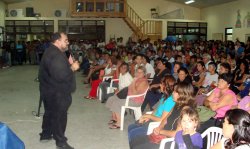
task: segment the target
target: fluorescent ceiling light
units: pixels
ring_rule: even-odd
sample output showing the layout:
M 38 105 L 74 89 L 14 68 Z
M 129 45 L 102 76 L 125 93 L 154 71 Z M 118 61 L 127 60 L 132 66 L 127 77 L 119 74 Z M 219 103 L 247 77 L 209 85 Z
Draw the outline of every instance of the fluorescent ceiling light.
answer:
M 189 0 L 184 3 L 186 4 L 190 4 L 196 1 L 193 0 Z

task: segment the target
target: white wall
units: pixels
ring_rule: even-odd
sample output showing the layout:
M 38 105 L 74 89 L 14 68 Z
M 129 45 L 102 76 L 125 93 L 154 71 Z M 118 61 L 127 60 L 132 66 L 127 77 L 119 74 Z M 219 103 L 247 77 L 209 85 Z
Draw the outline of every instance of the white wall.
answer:
M 233 41 L 237 38 L 242 41 L 245 41 L 245 34 L 250 34 L 250 28 L 246 28 L 243 24 L 244 21 L 243 21 L 248 12 L 250 12 L 249 5 L 250 7 L 250 0 L 239 0 L 237 1 L 228 3 L 216 6 L 206 8 L 201 10 L 201 16 L 202 20 L 204 20 L 208 22 L 208 40 L 212 39 L 213 32 L 214 33 L 223 33 L 224 37 L 225 35 L 225 28 L 232 27 L 233 27 Z M 242 28 L 235 28 L 235 26 L 237 18 L 237 10 L 240 9 Z
M 198 8 L 192 7 L 185 4 L 176 3 L 164 0 L 127 0 L 129 5 L 135 10 L 142 19 L 147 19 L 151 18 L 151 13 L 150 9 L 153 8 L 159 8 L 159 15 L 162 15 L 166 13 L 180 8 L 184 10 L 184 19 L 193 20 L 200 20 L 200 9 Z
M 4 22 L 5 18 L 5 14 L 6 6 L 4 2 L 0 1 L 0 26 L 4 26 L 5 22 L 4 24 L 5 20 Z

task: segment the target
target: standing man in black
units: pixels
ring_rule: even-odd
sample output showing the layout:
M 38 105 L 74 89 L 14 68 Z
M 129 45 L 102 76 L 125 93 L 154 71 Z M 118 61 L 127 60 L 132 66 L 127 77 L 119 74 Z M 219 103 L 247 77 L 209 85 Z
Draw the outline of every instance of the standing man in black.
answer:
M 42 131 L 40 134 L 40 140 L 42 141 L 47 140 L 55 139 L 57 148 L 60 149 L 74 149 L 67 142 L 67 138 L 65 137 L 65 133 L 67 122 L 67 111 L 71 104 L 72 100 L 71 93 L 76 89 L 76 85 L 74 73 L 79 67 L 79 63 L 77 62 L 70 64 L 68 59 L 66 56 L 65 52 L 68 48 L 69 43 L 66 33 L 54 33 L 51 37 L 51 45 L 46 49 L 41 62 L 40 67 L 39 73 L 40 89 L 40 95 L 43 101 L 45 110 L 44 117 L 43 115 Z

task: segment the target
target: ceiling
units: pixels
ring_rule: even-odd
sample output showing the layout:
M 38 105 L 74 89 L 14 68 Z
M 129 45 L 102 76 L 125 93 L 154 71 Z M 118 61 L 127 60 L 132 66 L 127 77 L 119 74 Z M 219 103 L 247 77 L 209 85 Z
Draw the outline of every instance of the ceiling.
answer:
M 195 0 L 195 2 L 188 5 L 190 6 L 200 8 L 204 8 L 212 6 L 221 4 L 230 2 L 234 1 L 238 1 L 236 0 Z M 169 1 L 179 3 L 185 4 L 186 1 L 189 1 L 187 0 L 166 0 Z
M 31 0 L 1 0 L 4 2 L 8 4 L 13 3 L 17 3 L 22 2 L 29 1 Z

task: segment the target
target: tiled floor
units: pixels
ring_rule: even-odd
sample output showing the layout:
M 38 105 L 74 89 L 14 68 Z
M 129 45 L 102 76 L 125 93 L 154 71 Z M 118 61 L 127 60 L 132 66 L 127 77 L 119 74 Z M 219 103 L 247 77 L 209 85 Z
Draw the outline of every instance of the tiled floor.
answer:
M 24 142 L 27 149 L 55 149 L 56 147 L 54 141 L 43 143 L 39 142 L 39 133 L 41 130 L 41 125 L 42 119 L 32 115 L 32 111 L 37 111 L 39 96 L 39 92 L 38 87 L 39 83 L 34 81 L 37 76 L 38 66 L 22 65 L 24 66 L 15 66 L 8 69 L 0 69 L 0 120 L 8 125 L 20 138 Z M 107 123 L 110 118 L 110 112 L 105 106 L 98 101 L 90 101 L 82 98 L 87 94 L 90 88 L 88 85 L 83 85 L 81 82 L 83 78 L 78 71 L 77 76 L 77 89 L 73 96 L 73 101 L 69 110 L 67 130 L 65 135 L 69 138 L 68 143 L 77 149 L 128 149 L 127 134 L 127 128 L 128 124 L 133 122 L 133 117 L 129 115 L 125 117 L 125 131 L 115 130 L 109 130 Z M 43 113 L 43 106 L 41 111 Z

